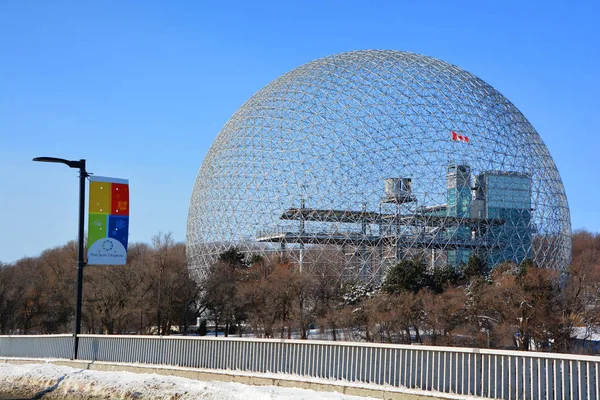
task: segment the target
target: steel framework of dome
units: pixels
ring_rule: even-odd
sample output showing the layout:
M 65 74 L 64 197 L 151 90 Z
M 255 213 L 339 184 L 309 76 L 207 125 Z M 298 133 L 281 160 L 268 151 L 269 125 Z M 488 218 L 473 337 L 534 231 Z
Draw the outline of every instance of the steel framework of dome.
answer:
M 249 99 L 221 129 L 201 166 L 191 197 L 187 230 L 188 255 L 193 272 L 199 280 L 221 253 L 234 246 L 247 254 L 283 254 L 304 269 L 316 269 L 326 262 L 341 266 L 340 276 L 380 280 L 388 266 L 404 258 L 419 256 L 430 265 L 461 265 L 474 253 L 493 266 L 508 260 L 518 263 L 529 258 L 542 268 L 563 269 L 570 263 L 571 247 L 570 215 L 562 182 L 551 155 L 533 127 L 513 104 L 484 81 L 453 65 L 427 56 L 397 51 L 356 51 L 322 58 L 301 66 L 275 80 Z

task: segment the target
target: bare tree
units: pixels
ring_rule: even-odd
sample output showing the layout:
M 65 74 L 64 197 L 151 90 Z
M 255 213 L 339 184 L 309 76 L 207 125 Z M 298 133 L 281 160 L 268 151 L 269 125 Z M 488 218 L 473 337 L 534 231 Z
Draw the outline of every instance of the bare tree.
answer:
M 149 274 L 151 278 L 149 282 L 151 296 L 155 302 L 156 318 L 157 329 L 159 334 L 169 334 L 172 325 L 183 326 L 182 311 L 185 305 L 189 306 L 189 299 L 185 297 L 191 292 L 185 289 L 195 285 L 189 275 L 184 244 L 174 242 L 171 233 L 163 234 L 159 233 L 152 238 L 152 251 Z

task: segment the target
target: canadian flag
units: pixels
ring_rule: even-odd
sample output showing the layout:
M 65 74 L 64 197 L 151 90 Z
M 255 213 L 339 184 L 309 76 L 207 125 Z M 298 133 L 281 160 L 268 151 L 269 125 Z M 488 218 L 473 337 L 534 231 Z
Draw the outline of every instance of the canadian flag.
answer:
M 452 141 L 460 141 L 465 143 L 469 143 L 469 138 L 466 136 L 457 134 L 457 133 L 453 131 L 451 132 L 452 136 Z

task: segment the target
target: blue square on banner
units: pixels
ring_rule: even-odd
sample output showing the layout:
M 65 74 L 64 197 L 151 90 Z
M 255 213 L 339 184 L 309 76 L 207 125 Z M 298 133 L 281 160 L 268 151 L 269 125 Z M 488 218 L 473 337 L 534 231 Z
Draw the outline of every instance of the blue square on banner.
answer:
M 123 216 L 114 216 L 110 215 L 108 223 L 108 237 L 115 239 L 122 243 L 126 250 L 128 243 L 128 233 L 129 217 Z

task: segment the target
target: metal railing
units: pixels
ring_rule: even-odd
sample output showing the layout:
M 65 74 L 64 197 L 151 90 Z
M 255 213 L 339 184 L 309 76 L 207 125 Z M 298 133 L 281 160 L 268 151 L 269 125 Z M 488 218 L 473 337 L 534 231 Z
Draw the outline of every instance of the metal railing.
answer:
M 277 373 L 361 383 L 367 383 L 466 395 L 505 399 L 573 399 L 600 400 L 600 357 L 562 354 L 445 347 L 323 341 L 279 340 L 268 339 L 155 336 L 80 335 L 80 359 L 102 361 L 175 365 L 187 367 L 265 373 Z M 68 335 L 49 336 L 0 336 L 0 356 L 69 358 L 72 347 L 72 337 Z
M 0 336 L 0 356 L 9 357 L 46 358 L 71 358 L 73 354 L 73 334 L 64 334 L 62 335 L 27 335 L 5 336 Z

